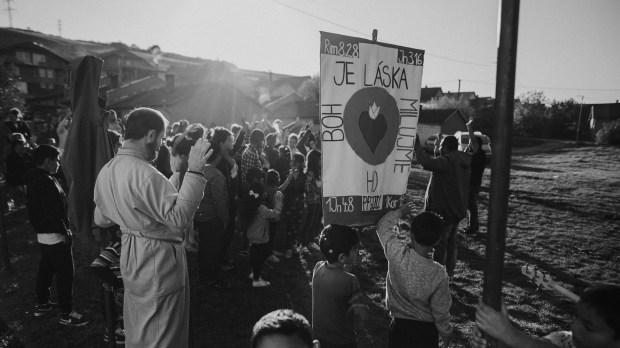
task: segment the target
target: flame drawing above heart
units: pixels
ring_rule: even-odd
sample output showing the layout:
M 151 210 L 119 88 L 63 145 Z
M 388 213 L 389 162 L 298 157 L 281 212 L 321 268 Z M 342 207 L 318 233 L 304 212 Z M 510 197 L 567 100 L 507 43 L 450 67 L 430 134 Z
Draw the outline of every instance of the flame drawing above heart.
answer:
M 376 104 L 374 101 L 373 103 L 369 108 L 369 114 L 370 118 L 374 120 L 379 115 L 380 107 L 376 105 Z

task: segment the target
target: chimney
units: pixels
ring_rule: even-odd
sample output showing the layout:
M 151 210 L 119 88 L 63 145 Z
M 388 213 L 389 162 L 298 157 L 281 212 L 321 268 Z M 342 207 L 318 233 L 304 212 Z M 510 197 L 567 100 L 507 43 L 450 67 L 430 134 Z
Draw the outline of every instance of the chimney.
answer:
M 166 74 L 165 77 L 165 86 L 166 90 L 170 91 L 174 89 L 175 87 L 175 75 L 171 74 Z

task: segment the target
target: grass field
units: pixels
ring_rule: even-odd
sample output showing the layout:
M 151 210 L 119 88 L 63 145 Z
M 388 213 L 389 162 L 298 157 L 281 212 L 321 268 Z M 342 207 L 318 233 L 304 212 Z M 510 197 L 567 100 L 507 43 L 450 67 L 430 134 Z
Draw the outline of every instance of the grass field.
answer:
M 529 263 L 552 275 L 562 285 L 579 294 L 589 285 L 598 282 L 619 282 L 620 269 L 620 148 L 560 145 L 554 146 L 515 149 L 513 159 L 504 276 L 504 294 L 508 309 L 516 325 L 532 335 L 542 335 L 551 331 L 568 327 L 573 310 L 569 301 L 554 293 L 536 290 L 520 272 L 520 266 Z M 236 255 L 237 267 L 226 277 L 232 286 L 228 289 L 205 289 L 196 283 L 196 255 L 189 255 L 194 336 L 197 347 L 246 347 L 253 323 L 262 315 L 277 308 L 292 308 L 311 318 L 311 271 L 322 255 L 300 249 L 297 255 L 266 270 L 265 278 L 273 282 L 271 287 L 253 290 L 247 277 L 249 270 L 248 259 Z M 99 309 L 99 280 L 88 272 L 88 266 L 96 254 L 96 248 L 83 241 L 75 249 L 77 279 L 75 288 L 76 308 L 90 314 L 94 322 L 86 328 L 69 329 L 58 324 L 56 315 L 33 318 L 34 281 L 38 264 L 38 248 L 32 228 L 26 222 L 26 214 L 22 209 L 6 217 L 13 267 L 12 273 L 0 273 L 0 314 L 28 347 L 102 347 L 103 324 Z M 486 228 L 482 227 L 480 235 L 459 237 L 459 257 L 454 284 L 451 288 L 453 298 L 452 317 L 460 332 L 451 347 L 467 347 L 476 305 L 480 299 L 485 252 Z M 373 317 L 368 328 L 359 335 L 359 347 L 384 347 L 387 339 L 388 315 L 384 307 L 386 262 L 373 228 L 361 230 L 362 245 L 358 262 L 353 268 L 372 304 Z M 410 199 L 421 209 L 429 174 L 414 165 L 409 184 Z M 480 202 L 481 225 L 485 225 L 487 216 L 489 175 L 488 169 L 484 176 Z

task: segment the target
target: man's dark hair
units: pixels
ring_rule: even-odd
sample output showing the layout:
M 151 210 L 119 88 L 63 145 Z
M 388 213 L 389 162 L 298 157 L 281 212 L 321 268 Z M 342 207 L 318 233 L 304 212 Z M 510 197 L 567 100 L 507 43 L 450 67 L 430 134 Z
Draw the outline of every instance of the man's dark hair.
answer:
M 230 131 L 223 127 L 217 127 L 212 130 L 212 135 L 211 140 L 216 144 L 219 146 L 220 144 L 224 143 L 229 136 L 232 136 L 232 133 Z
M 414 217 L 411 221 L 411 237 L 420 245 L 429 247 L 437 244 L 441 238 L 443 222 L 442 218 L 438 215 L 432 212 L 422 212 Z
M 266 186 L 278 186 L 280 182 L 280 177 L 279 173 L 275 170 L 274 169 L 270 169 L 267 173 L 266 178 Z
M 251 184 L 255 179 L 259 180 L 265 177 L 265 172 L 261 169 L 254 167 L 251 168 L 250 167 L 246 173 L 246 179 L 247 183 Z
M 578 302 L 584 304 L 593 309 L 604 319 L 606 323 L 614 332 L 614 339 L 616 340 L 620 339 L 620 286 L 609 284 L 602 284 L 593 286 L 585 290 Z
M 279 309 L 265 315 L 256 322 L 253 328 L 250 344 L 250 348 L 256 348 L 263 337 L 273 334 L 287 336 L 295 336 L 301 339 L 308 347 L 312 347 L 313 343 L 311 326 L 308 321 L 304 316 L 289 309 Z
M 444 137 L 442 141 L 443 145 L 446 149 L 448 152 L 457 151 L 458 149 L 458 144 L 459 146 L 458 140 L 455 136 L 451 135 L 449 135 Z
M 250 137 L 250 143 L 253 144 L 258 144 L 264 140 L 265 138 L 263 131 L 259 129 L 255 129 L 251 132 Z
M 166 127 L 167 122 L 163 115 L 158 111 L 150 108 L 142 107 L 133 110 L 127 115 L 125 138 L 129 140 L 138 140 L 146 136 L 149 130 L 155 130 L 157 134 L 161 133 Z
M 32 153 L 33 162 L 35 166 L 39 166 L 43 164 L 47 158 L 54 159 L 59 155 L 60 155 L 60 151 L 55 147 L 51 145 L 44 144 L 37 147 Z
M 329 263 L 334 263 L 338 261 L 340 254 L 344 254 L 348 255 L 352 248 L 359 243 L 359 238 L 356 231 L 350 227 L 343 225 L 332 224 L 325 227 L 321 233 L 319 244 L 321 251 Z
M 12 114 L 17 115 L 21 114 L 21 111 L 17 108 L 13 107 L 15 108 L 11 108 L 9 113 Z
M 269 133 L 269 135 L 268 133 L 266 137 L 265 140 L 266 138 L 266 142 L 268 145 L 271 141 L 275 140 L 276 136 L 276 134 L 274 133 Z

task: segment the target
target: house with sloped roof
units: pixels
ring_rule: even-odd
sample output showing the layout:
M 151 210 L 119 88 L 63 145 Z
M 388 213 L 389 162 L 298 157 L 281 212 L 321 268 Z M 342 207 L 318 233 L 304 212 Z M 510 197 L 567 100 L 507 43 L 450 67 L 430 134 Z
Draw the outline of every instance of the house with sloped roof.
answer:
M 466 100 L 471 101 L 477 99 L 477 96 L 475 92 L 449 92 L 445 93 L 444 93 L 443 97 L 450 99 L 457 100 Z
M 106 100 L 108 104 L 113 104 L 132 97 L 143 92 L 164 87 L 166 83 L 156 76 L 151 75 L 144 78 L 137 80 L 129 82 L 114 89 L 108 90 L 106 93 Z
M 302 99 L 295 91 L 274 101 L 265 105 L 265 109 L 267 116 L 270 120 L 281 119 L 285 125 L 299 118 L 302 123 L 298 123 L 297 126 L 304 124 L 309 121 L 312 121 L 317 124 L 320 116 L 320 108 L 318 102 L 310 99 L 306 100 Z
M 29 105 L 31 113 L 42 114 L 55 114 L 57 108 L 63 107 L 66 100 L 66 88 L 68 84 L 68 75 L 69 63 L 66 59 L 44 45 L 33 42 L 22 42 L 0 48 L 0 62 L 13 72 L 17 78 L 16 87 L 23 93 L 24 101 Z
M 467 131 L 466 125 L 467 121 L 466 117 L 457 109 L 427 109 L 423 108 L 420 112 L 417 131 L 421 143 L 424 144 L 429 137 L 440 132 L 446 135 L 452 135 L 458 131 Z
M 429 87 L 431 88 L 424 86 L 426 87 L 421 88 L 421 93 L 420 102 L 422 103 L 426 103 L 434 99 L 438 99 L 442 97 L 444 94 L 441 87 Z
M 208 82 L 203 84 L 175 86 L 170 85 L 160 88 L 149 90 L 135 95 L 117 102 L 108 104 L 108 109 L 113 109 L 123 116 L 136 107 L 150 107 L 161 111 L 172 123 L 181 119 L 186 119 L 191 123 L 201 123 L 208 127 L 212 124 L 221 126 L 238 123 L 243 119 L 250 120 L 256 115 L 263 117 L 265 111 L 259 103 L 236 88 L 232 84 L 224 82 Z

